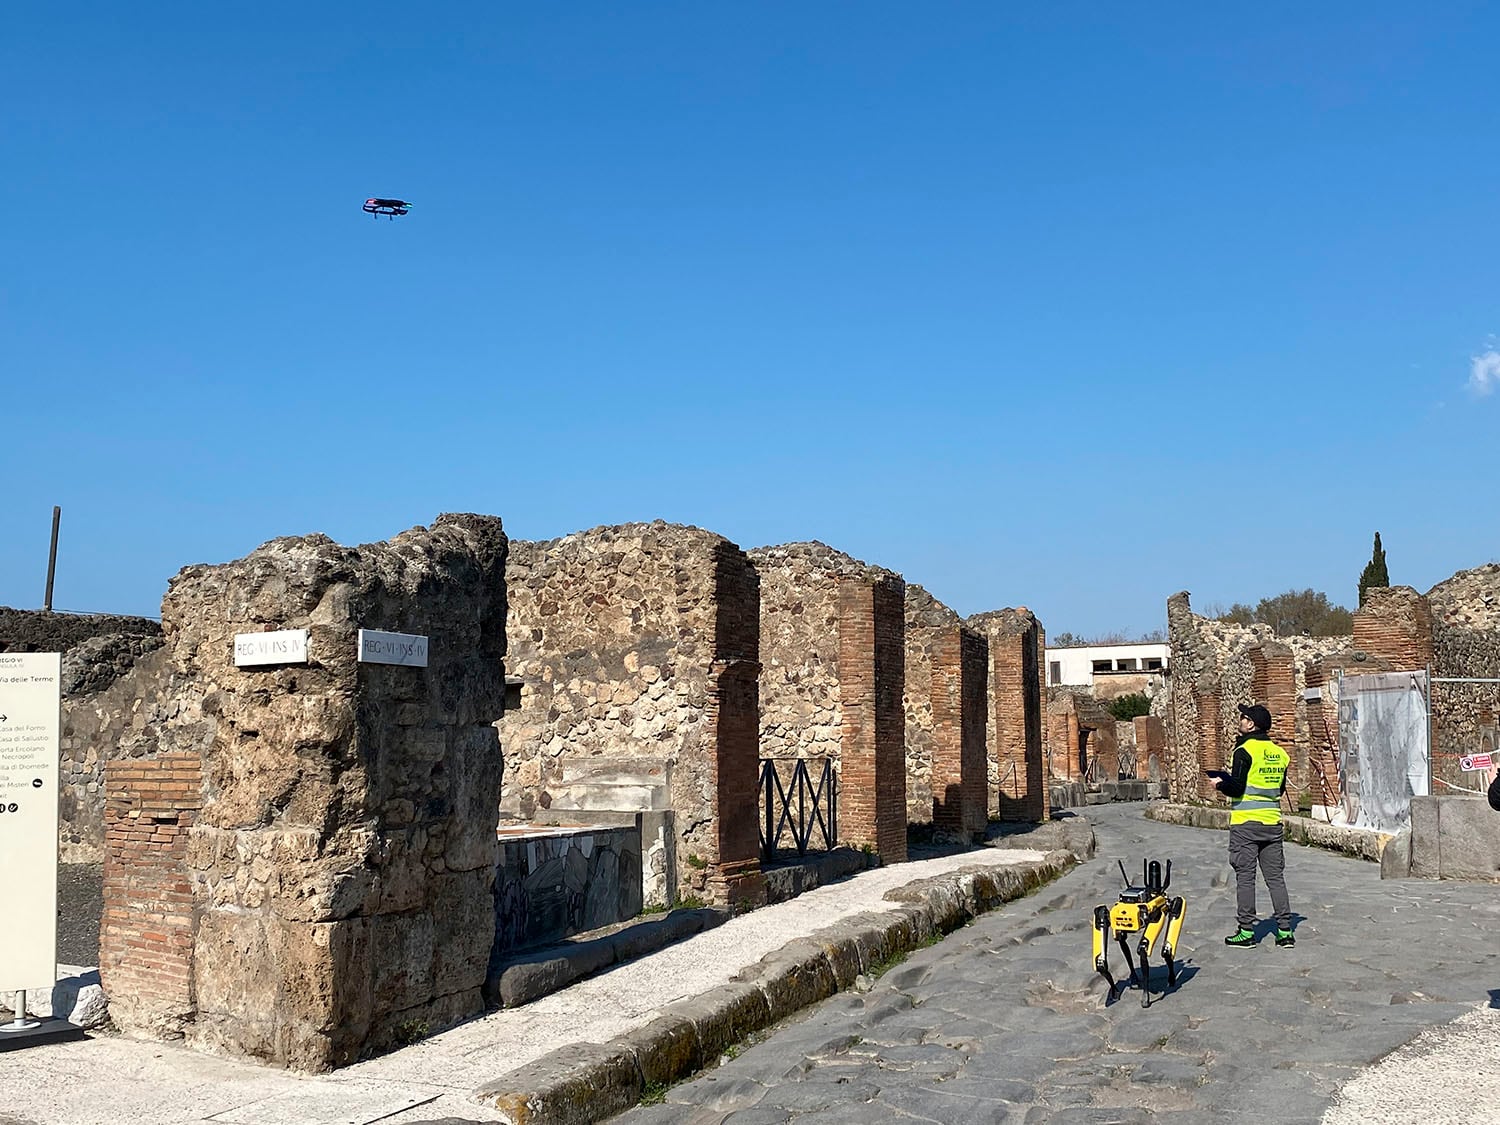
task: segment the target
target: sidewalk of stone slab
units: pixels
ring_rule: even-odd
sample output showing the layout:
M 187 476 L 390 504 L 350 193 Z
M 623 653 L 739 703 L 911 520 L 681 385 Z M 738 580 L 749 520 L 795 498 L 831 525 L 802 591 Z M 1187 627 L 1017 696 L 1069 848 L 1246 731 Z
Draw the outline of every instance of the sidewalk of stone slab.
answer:
M 105 1035 L 0 1054 L 0 1125 L 92 1125 L 136 1119 L 166 1125 L 346 1125 L 500 1121 L 531 1125 L 594 1122 L 629 1107 L 645 1094 L 715 1062 L 738 1041 L 839 990 L 860 986 L 890 963 L 1005 902 L 1026 895 L 1093 854 L 1093 835 L 1085 820 L 1071 817 L 990 841 L 994 845 L 870 870 L 738 917 L 521 1007 L 499 1010 L 398 1051 L 328 1075 L 308 1076 L 200 1053 L 175 1045 Z

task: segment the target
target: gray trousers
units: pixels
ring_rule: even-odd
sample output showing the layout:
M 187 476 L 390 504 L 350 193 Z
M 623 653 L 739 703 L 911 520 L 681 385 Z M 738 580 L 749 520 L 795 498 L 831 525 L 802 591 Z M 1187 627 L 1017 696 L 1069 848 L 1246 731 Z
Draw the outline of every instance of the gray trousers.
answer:
M 1256 871 L 1258 866 L 1266 881 L 1278 926 L 1281 930 L 1291 930 L 1292 921 L 1284 875 L 1283 830 L 1281 825 L 1244 824 L 1230 827 L 1229 856 L 1237 880 L 1237 920 L 1240 927 L 1250 929 L 1257 920 L 1256 905 Z

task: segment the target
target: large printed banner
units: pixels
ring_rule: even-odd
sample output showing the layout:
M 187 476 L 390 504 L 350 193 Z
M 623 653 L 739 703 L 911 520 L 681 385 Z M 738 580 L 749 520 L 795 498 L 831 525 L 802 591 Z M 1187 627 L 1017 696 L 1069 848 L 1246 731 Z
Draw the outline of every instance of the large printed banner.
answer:
M 58 812 L 60 702 L 60 654 L 0 653 L 0 991 L 51 989 L 56 979 Z

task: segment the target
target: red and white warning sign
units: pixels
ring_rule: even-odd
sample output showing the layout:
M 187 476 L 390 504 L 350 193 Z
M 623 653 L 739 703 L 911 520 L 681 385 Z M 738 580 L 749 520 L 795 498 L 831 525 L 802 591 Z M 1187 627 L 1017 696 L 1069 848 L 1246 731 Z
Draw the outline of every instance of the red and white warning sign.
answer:
M 1482 753 L 1465 756 L 1460 759 L 1460 767 L 1462 771 L 1469 772 L 1484 771 L 1494 767 L 1494 753 Z

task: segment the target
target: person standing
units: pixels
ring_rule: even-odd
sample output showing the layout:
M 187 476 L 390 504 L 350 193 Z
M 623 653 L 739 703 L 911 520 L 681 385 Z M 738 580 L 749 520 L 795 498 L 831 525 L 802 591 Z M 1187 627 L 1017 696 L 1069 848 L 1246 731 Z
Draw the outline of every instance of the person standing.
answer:
M 1266 881 L 1276 919 L 1275 944 L 1282 947 L 1295 945 L 1288 894 L 1284 879 L 1283 833 L 1280 800 L 1285 788 L 1289 754 L 1267 736 L 1273 719 L 1266 706 L 1241 704 L 1238 736 L 1228 771 L 1207 771 L 1217 789 L 1231 801 L 1229 855 L 1237 880 L 1237 931 L 1224 939 L 1227 946 L 1250 946 L 1257 943 L 1253 928 L 1256 921 L 1256 866 Z

